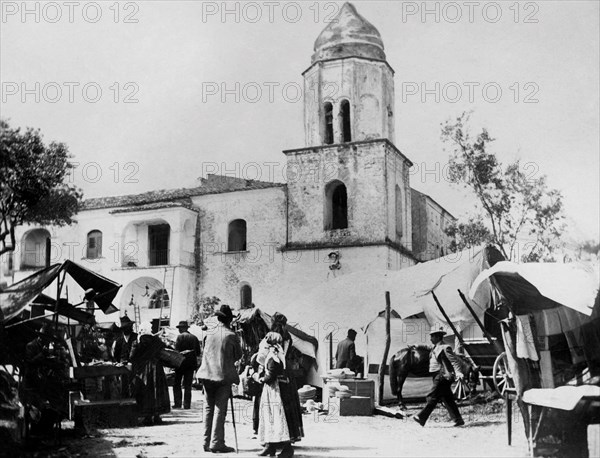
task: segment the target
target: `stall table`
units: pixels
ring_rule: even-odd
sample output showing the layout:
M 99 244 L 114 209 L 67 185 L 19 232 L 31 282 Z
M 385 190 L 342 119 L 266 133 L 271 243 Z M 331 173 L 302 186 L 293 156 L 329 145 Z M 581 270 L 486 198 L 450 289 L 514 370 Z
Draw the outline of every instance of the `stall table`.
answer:
M 548 454 L 550 449 L 555 449 L 550 453 L 557 453 L 561 456 L 572 456 L 574 451 L 579 457 L 583 453 L 587 453 L 587 425 L 600 423 L 600 387 L 592 385 L 583 385 L 581 386 L 566 386 L 550 389 L 531 389 L 524 392 L 522 400 L 527 405 L 529 413 L 529 431 L 528 440 L 531 456 L 544 456 Z M 540 440 L 540 429 L 546 426 L 553 426 L 558 433 L 559 441 L 548 443 Z M 558 416 L 561 420 L 549 425 L 544 423 L 548 416 Z M 577 438 L 573 437 L 573 431 L 566 432 L 570 428 L 583 436 Z
M 83 396 L 79 393 L 71 393 L 70 399 L 72 419 L 76 422 L 76 427 L 99 426 L 105 427 L 128 426 L 135 424 L 136 420 L 136 399 L 128 397 L 111 397 L 111 393 L 102 393 L 102 399 L 90 399 L 92 393 L 87 393 Z M 107 377 L 129 377 L 131 373 L 127 366 L 111 364 L 100 364 L 70 368 L 70 378 L 77 380 L 87 387 L 86 381 L 90 379 L 97 379 Z

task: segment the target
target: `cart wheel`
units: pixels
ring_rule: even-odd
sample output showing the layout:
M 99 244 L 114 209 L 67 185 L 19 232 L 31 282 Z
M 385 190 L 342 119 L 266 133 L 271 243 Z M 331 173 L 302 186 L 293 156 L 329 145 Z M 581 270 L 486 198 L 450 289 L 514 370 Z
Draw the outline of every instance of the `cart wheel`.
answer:
M 493 368 L 493 380 L 496 391 L 503 397 L 504 397 L 515 389 L 511 371 L 508 364 L 508 360 L 505 352 L 502 352 L 495 360 Z
M 464 378 L 457 380 L 452 388 L 452 390 L 455 399 L 461 401 L 468 398 L 470 394 L 471 389 Z

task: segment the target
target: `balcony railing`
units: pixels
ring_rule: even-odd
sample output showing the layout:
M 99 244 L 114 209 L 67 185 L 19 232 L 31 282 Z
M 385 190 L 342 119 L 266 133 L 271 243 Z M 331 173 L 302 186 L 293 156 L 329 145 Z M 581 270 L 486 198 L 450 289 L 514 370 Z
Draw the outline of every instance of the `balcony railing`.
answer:
M 156 266 L 169 265 L 169 250 L 168 249 L 164 250 L 149 250 L 149 266 Z

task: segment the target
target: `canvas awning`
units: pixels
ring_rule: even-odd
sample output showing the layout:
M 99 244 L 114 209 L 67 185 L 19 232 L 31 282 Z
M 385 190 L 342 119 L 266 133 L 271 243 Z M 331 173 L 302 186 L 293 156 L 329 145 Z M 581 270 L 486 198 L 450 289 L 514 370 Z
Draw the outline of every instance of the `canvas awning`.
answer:
M 479 247 L 450 255 L 395 271 L 367 270 L 346 274 L 317 283 L 307 284 L 301 281 L 282 292 L 286 297 L 274 297 L 264 301 L 264 308 L 270 311 L 279 309 L 288 316 L 289 321 L 299 323 L 303 329 L 317 330 L 322 334 L 320 339 L 330 332 L 341 329 L 339 336 L 344 334 L 347 328 L 364 329 L 385 309 L 385 292 L 389 291 L 393 313 L 402 318 L 425 315 L 430 326 L 446 325 L 446 321 L 432 297 L 435 293 L 449 318 L 460 330 L 474 321 L 458 294 L 458 289 L 466 294 L 478 274 L 488 267 L 485 248 Z M 479 290 L 469 301 L 478 316 L 482 317 L 490 302 L 491 289 L 488 285 Z
M 64 271 L 84 290 L 94 289 L 96 295 L 93 300 L 105 314 L 113 313 L 119 310 L 112 303 L 121 285 L 89 270 L 67 259 L 64 263 L 50 266 L 35 273 L 19 282 L 12 285 L 0 292 L 0 322 L 4 323 L 16 316 L 35 299 Z
M 564 306 L 590 317 L 592 313 L 600 282 L 597 271 L 590 267 L 583 264 L 575 263 L 562 264 L 556 263 L 533 263 L 517 264 L 506 261 L 497 262 L 493 267 L 480 273 L 474 282 L 469 292 L 470 297 L 477 296 L 484 283 L 493 276 L 504 296 L 510 300 L 515 314 L 520 315 Z
M 95 319 L 93 314 L 75 307 L 64 298 L 60 298 L 57 305 L 55 300 L 45 294 L 41 294 L 32 301 L 30 305 L 35 306 L 41 306 L 44 310 L 52 312 L 56 309 L 57 313 L 62 316 L 79 322 L 84 324 L 95 325 Z

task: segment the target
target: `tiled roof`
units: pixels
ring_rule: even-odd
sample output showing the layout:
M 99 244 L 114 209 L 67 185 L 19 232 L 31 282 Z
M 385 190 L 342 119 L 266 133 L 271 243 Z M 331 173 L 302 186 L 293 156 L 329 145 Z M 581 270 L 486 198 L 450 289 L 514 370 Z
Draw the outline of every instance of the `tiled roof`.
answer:
M 191 201 L 188 197 L 186 200 L 176 201 L 162 202 L 158 202 L 140 205 L 129 206 L 112 210 L 108 213 L 114 214 L 123 213 L 128 213 L 138 211 L 154 210 L 166 208 L 181 207 L 185 208 L 196 211 L 195 210 Z
M 146 207 L 150 204 L 165 203 L 177 203 L 181 206 L 191 206 L 191 197 L 209 194 L 213 194 L 230 192 L 262 189 L 285 186 L 286 184 L 243 179 L 217 175 L 210 175 L 206 178 L 201 178 L 201 186 L 190 188 L 181 188 L 175 189 L 150 191 L 145 193 L 130 195 L 110 197 L 93 198 L 85 200 L 82 206 L 82 210 L 90 210 L 107 208 L 134 207 L 122 211 L 134 211 L 142 209 L 150 209 L 153 207 Z M 166 208 L 164 206 L 153 208 Z

